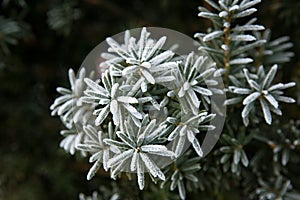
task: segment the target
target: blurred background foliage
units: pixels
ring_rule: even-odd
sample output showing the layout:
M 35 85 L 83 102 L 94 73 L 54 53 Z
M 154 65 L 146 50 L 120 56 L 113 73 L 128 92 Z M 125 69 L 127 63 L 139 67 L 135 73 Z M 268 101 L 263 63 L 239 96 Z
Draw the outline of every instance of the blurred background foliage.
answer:
M 0 199 L 16 200 L 21 199 L 77 199 L 80 192 L 90 194 L 101 185 L 106 185 L 99 190 L 109 196 L 110 191 L 118 190 L 104 171 L 90 182 L 86 182 L 86 173 L 89 167 L 83 159 L 78 157 L 71 157 L 58 147 L 60 139 L 59 130 L 63 128 L 58 119 L 50 118 L 49 106 L 57 95 L 55 89 L 57 85 L 67 86 L 67 71 L 69 67 L 78 69 L 85 56 L 99 43 L 107 37 L 128 29 L 144 26 L 153 26 L 169 28 L 182 32 L 192 37 L 195 32 L 204 31 L 209 25 L 207 21 L 201 20 L 197 17 L 197 6 L 204 2 L 193 0 L 132 0 L 128 1 L 120 0 L 15 0 L 0 0 L 0 125 Z M 259 6 L 258 18 L 260 23 L 272 29 L 272 37 L 276 38 L 283 35 L 289 35 L 295 46 L 291 49 L 296 53 L 291 62 L 286 65 L 281 75 L 284 79 L 297 81 L 299 88 L 300 82 L 300 63 L 299 59 L 300 47 L 300 0 L 265 0 Z M 163 196 L 167 199 L 173 198 L 169 191 L 161 191 L 149 186 L 146 192 L 132 191 L 133 183 L 122 179 L 118 183 L 122 190 L 117 192 L 128 199 L 151 199 L 151 194 Z M 287 118 L 299 119 L 299 105 L 288 106 Z M 228 199 L 234 199 L 234 192 L 230 191 L 228 195 Z M 300 95 L 295 93 L 290 95 L 299 99 Z M 299 189 L 300 181 L 294 185 Z

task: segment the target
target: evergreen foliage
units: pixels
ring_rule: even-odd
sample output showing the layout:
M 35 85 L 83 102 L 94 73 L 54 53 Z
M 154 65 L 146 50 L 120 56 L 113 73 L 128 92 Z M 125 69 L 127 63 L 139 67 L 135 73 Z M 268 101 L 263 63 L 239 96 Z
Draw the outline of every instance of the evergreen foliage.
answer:
M 109 46 L 108 53 L 103 52 L 102 57 L 106 60 L 99 65 L 106 68 L 100 79 L 95 81 L 88 78 L 84 78 L 87 89 L 77 98 L 97 109 L 92 113 L 96 116 L 95 123 L 84 128 L 89 137 L 88 141 L 83 140 L 77 148 L 91 153 L 90 161 L 95 163 L 88 173 L 87 180 L 91 179 L 96 173 L 102 163 L 105 170 L 110 169 L 111 178 L 115 179 L 122 172 L 137 173 L 137 180 L 140 191 L 144 189 L 145 184 L 144 171 L 148 172 L 154 182 L 158 179 L 163 181 L 162 187 L 169 182 L 171 191 L 177 188 L 181 199 L 186 199 L 185 178 L 197 186 L 198 178 L 194 173 L 200 170 L 200 159 L 195 157 L 188 160 L 188 155 L 182 156 L 185 142 L 189 140 L 197 155 L 201 158 L 203 154 L 197 135 L 201 130 L 211 130 L 216 127 L 206 123 L 213 119 L 216 113 L 208 114 L 211 102 L 210 97 L 215 93 L 233 93 L 225 102 L 226 105 L 244 105 L 241 114 L 245 127 L 231 127 L 233 122 L 240 120 L 230 115 L 241 109 L 236 106 L 229 112 L 223 136 L 214 155 L 203 159 L 218 159 L 222 166 L 223 173 L 219 174 L 226 183 L 230 180 L 225 178 L 231 172 L 237 183 L 243 181 L 245 173 L 253 173 L 257 178 L 257 186 L 249 189 L 257 192 L 248 198 L 270 199 L 283 198 L 295 198 L 300 197 L 297 193 L 288 194 L 293 187 L 290 181 L 285 177 L 278 175 L 275 190 L 279 192 L 271 193 L 273 187 L 263 181 L 264 177 L 260 171 L 254 171 L 249 164 L 256 155 L 247 154 L 245 147 L 250 146 L 253 140 L 257 135 L 251 132 L 255 125 L 258 132 L 263 119 L 267 124 L 272 125 L 272 112 L 278 115 L 282 115 L 278 102 L 295 103 L 294 99 L 283 95 L 283 90 L 295 86 L 295 82 L 285 83 L 273 83 L 278 69 L 278 65 L 270 65 L 279 60 L 281 64 L 291 59 L 292 53 L 284 52 L 292 46 L 288 41 L 288 37 L 282 37 L 269 43 L 269 31 L 265 32 L 265 36 L 261 37 L 264 27 L 256 24 L 254 18 L 245 23 L 239 23 L 240 19 L 250 16 L 258 10 L 254 6 L 261 0 L 221 0 L 216 3 L 210 0 L 205 0 L 215 11 L 211 11 L 204 7 L 199 7 L 200 12 L 198 16 L 211 20 L 213 27 L 208 33 L 198 33 L 194 35 L 199 41 L 199 50 L 207 52 L 216 63 L 209 62 L 207 56 L 198 56 L 193 51 L 183 59 L 179 58 L 171 50 L 162 50 L 167 37 L 162 37 L 157 40 L 150 38 L 150 32 L 143 28 L 138 39 L 131 36 L 129 31 L 125 32 L 123 45 L 110 38 L 105 39 Z M 210 77 L 220 76 L 222 73 L 226 82 L 224 91 L 210 88 L 219 83 Z M 274 152 L 283 151 L 281 165 L 285 166 L 289 160 L 289 151 L 285 149 L 281 150 L 280 144 L 266 140 L 274 145 L 279 145 Z M 159 167 L 160 162 L 150 155 L 163 156 L 175 159 L 173 164 L 165 164 Z M 149 119 L 148 113 L 151 108 L 166 115 L 159 118 Z M 167 140 L 173 142 L 172 149 L 168 150 L 164 144 Z M 254 61 L 260 61 L 267 69 L 253 65 Z M 75 116 L 69 115 L 69 121 L 78 121 Z M 58 115 L 63 116 L 64 104 L 59 110 Z M 278 162 L 278 155 L 274 156 L 273 162 Z M 161 171 L 161 167 L 165 168 L 166 175 Z M 104 136 L 102 130 L 110 132 Z M 96 127 L 101 127 L 97 135 Z M 72 105 L 76 110 L 79 105 Z M 204 186 L 204 191 L 210 190 Z M 82 76 L 78 78 L 83 81 Z
M 0 3 L 0 48 L 1 110 L 0 117 L 3 134 L 0 134 L 1 169 L 0 176 L 0 199 L 78 199 L 82 200 L 153 199 L 274 199 L 300 200 L 299 164 L 300 160 L 300 134 L 299 109 L 296 105 L 299 84 L 297 55 L 299 48 L 297 37 L 299 30 L 298 0 L 279 1 L 243 0 L 205 0 L 198 2 L 160 1 L 147 1 L 117 2 L 88 0 L 70 1 L 29 2 L 22 0 L 5 0 Z M 110 37 L 106 38 L 108 49 L 101 54 L 101 74 L 82 68 L 75 73 L 75 67 L 90 48 L 109 35 L 127 29 L 146 24 L 174 28 L 190 35 L 194 34 L 199 50 L 180 56 L 173 49 L 164 47 L 168 38 L 163 36 L 155 40 L 146 28 L 142 28 L 139 36 L 135 37 L 127 30 L 121 43 Z M 211 123 L 219 114 L 211 97 L 225 94 L 227 98 L 224 103 L 227 107 L 225 125 L 218 143 L 208 155 L 203 156 L 203 138 L 219 126 Z M 64 73 L 71 64 L 74 68 L 69 70 L 69 86 L 58 87 L 56 97 L 53 93 L 54 86 L 63 81 Z M 48 108 L 50 104 L 51 116 L 59 116 L 62 126 L 49 117 Z M 198 22 L 191 12 L 196 10 L 196 3 L 200 5 Z M 217 78 L 223 78 L 225 90 L 219 88 Z M 60 136 L 52 134 L 61 129 Z M 63 155 L 63 150 L 73 157 Z M 288 32 L 291 36 L 279 36 Z M 163 13 L 168 13 L 162 21 Z

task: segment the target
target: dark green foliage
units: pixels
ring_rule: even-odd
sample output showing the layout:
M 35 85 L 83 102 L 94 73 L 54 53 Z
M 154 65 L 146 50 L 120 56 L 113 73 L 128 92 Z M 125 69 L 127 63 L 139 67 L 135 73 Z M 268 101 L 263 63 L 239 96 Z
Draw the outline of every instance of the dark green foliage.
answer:
M 63 35 L 66 36 L 70 34 L 72 29 L 72 24 L 81 17 L 82 13 L 81 13 L 80 9 L 76 8 L 75 9 L 76 1 L 67 1 L 62 4 L 60 4 L 60 3 L 56 5 L 47 12 L 47 21 L 50 28 L 54 30 L 58 33 Z

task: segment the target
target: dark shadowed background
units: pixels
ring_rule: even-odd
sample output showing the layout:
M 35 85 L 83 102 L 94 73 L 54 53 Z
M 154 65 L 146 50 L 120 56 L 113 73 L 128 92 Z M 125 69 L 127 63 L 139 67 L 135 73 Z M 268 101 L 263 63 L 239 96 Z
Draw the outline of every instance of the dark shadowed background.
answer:
M 204 3 L 200 0 L 126 0 L 64 0 L 0 0 L 0 129 L 0 199 L 16 200 L 21 199 L 77 199 L 79 192 L 90 193 L 101 184 L 107 184 L 110 180 L 104 172 L 91 181 L 86 181 L 86 174 L 89 167 L 86 160 L 76 156 L 70 156 L 59 148 L 59 143 L 62 138 L 59 134 L 59 130 L 63 128 L 58 118 L 50 117 L 49 107 L 57 95 L 55 89 L 58 85 L 68 87 L 67 70 L 71 67 L 76 71 L 88 53 L 108 36 L 133 28 L 145 26 L 153 26 L 173 29 L 192 37 L 196 31 L 205 31 L 210 24 L 206 21 L 198 18 L 197 6 Z M 300 64 L 299 60 L 300 46 L 300 5 L 299 0 L 265 0 L 259 6 L 258 18 L 260 23 L 271 29 L 273 38 L 288 34 L 294 44 L 293 50 L 295 55 L 291 62 L 286 65 L 281 75 L 287 80 L 294 80 L 300 83 Z M 292 106 L 285 114 L 294 118 L 300 118 L 298 106 Z M 132 191 L 130 184 L 123 184 L 123 187 L 129 187 L 131 197 L 142 195 L 137 191 Z M 295 93 L 290 95 L 296 98 L 300 95 Z

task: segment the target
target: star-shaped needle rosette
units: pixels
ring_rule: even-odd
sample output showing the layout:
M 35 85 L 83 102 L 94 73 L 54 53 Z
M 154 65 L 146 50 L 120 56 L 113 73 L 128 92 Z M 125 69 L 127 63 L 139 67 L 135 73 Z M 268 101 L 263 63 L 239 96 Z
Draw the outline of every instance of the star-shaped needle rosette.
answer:
M 95 121 L 95 125 L 100 126 L 110 113 L 113 115 L 113 121 L 116 126 L 119 126 L 121 120 L 120 117 L 124 116 L 123 112 L 125 110 L 130 113 L 131 118 L 142 119 L 142 114 L 133 106 L 130 104 L 137 104 L 138 100 L 134 97 L 123 94 L 121 90 L 119 90 L 119 83 L 114 83 L 113 79 L 110 74 L 108 69 L 102 76 L 102 85 L 101 85 L 94 81 L 88 78 L 84 79 L 88 87 L 88 89 L 84 91 L 85 96 L 81 98 L 82 101 L 88 103 L 96 103 L 101 108 L 96 108 L 93 114 L 98 116 Z
M 113 154 L 121 152 L 117 149 L 114 149 L 114 148 L 104 143 L 103 140 L 107 138 L 111 138 L 111 139 L 115 138 L 115 133 L 113 129 L 113 127 L 111 121 L 108 125 L 107 132 L 105 132 L 101 130 L 97 130 L 94 126 L 90 125 L 84 126 L 83 130 L 86 135 L 87 135 L 87 139 L 82 143 L 77 145 L 76 147 L 77 149 L 87 153 L 91 154 L 91 157 L 89 158 L 89 162 L 94 162 L 93 166 L 90 169 L 87 175 L 87 180 L 91 180 L 94 176 L 102 164 L 105 171 L 109 170 L 108 169 L 108 164 L 107 166 L 108 161 L 112 156 Z
M 77 79 L 73 70 L 74 69 L 69 69 L 69 80 L 71 88 L 69 89 L 61 87 L 57 87 L 56 91 L 62 95 L 55 99 L 54 103 L 50 107 L 52 116 L 57 115 L 61 117 L 61 119 L 67 128 L 71 129 L 74 123 L 79 123 L 85 125 L 89 120 L 91 116 L 90 110 L 94 108 L 94 104 L 87 104 L 82 102 L 80 98 L 83 94 L 83 92 L 86 88 L 84 81 L 85 76 L 86 78 L 86 72 L 85 68 L 82 68 L 79 73 L 78 77 Z M 91 72 L 89 76 L 91 79 L 94 75 L 94 72 Z
M 283 96 L 282 90 L 295 86 L 295 82 L 285 83 L 287 84 L 279 83 L 272 85 L 272 81 L 274 80 L 277 70 L 278 66 L 277 65 L 273 65 L 267 74 L 262 65 L 256 74 L 250 74 L 248 70 L 244 69 L 243 73 L 249 88 L 245 88 L 233 86 L 229 86 L 229 92 L 241 95 L 245 95 L 245 98 L 236 97 L 236 98 L 226 100 L 227 105 L 233 103 L 237 103 L 242 100 L 243 105 L 245 105 L 242 111 L 242 117 L 245 125 L 247 126 L 249 123 L 249 117 L 252 110 L 254 110 L 256 102 L 259 102 L 263 113 L 264 118 L 267 124 L 272 124 L 272 117 L 271 112 L 272 112 L 278 115 L 282 115 L 282 112 L 279 108 L 279 102 L 294 103 L 295 101 L 294 99 L 289 97 Z
M 199 162 L 201 158 L 199 157 L 191 157 L 190 155 L 192 151 L 188 151 L 183 155 L 179 158 L 175 160 L 171 167 L 167 167 L 164 171 L 164 173 L 168 175 L 167 176 L 166 180 L 161 183 L 160 187 L 163 189 L 168 182 L 170 183 L 170 190 L 173 191 L 177 188 L 181 199 L 185 199 L 186 197 L 186 189 L 189 189 L 190 184 L 198 184 L 199 180 L 197 176 L 197 172 L 201 169 L 200 163 Z
M 175 53 L 170 50 L 164 50 L 163 47 L 166 41 L 166 37 L 164 36 L 156 40 L 149 38 L 151 32 L 147 32 L 146 28 L 143 28 L 141 32 L 140 38 L 137 42 L 135 37 L 132 37 L 128 31 L 125 32 L 124 40 L 124 44 L 117 43 L 114 39 L 110 38 L 105 39 L 110 47 L 108 50 L 109 53 L 103 53 L 102 57 L 107 60 L 100 65 L 109 67 L 113 76 L 126 77 L 130 76 L 135 83 L 131 92 L 133 94 L 140 89 L 146 93 L 149 83 L 153 85 L 159 83 L 164 83 L 169 82 L 174 80 L 175 78 L 170 72 L 177 69 L 177 63 L 171 60 L 175 54 Z
M 199 142 L 196 136 L 196 134 L 200 133 L 201 130 L 206 131 L 212 130 L 216 127 L 207 123 L 211 121 L 216 115 L 217 114 L 209 114 L 205 111 L 201 112 L 197 115 L 192 116 L 184 117 L 180 119 L 173 117 L 169 117 L 168 116 L 167 121 L 177 127 L 172 131 L 168 137 L 168 140 L 171 141 L 175 140 L 177 142 L 173 142 L 173 148 L 176 157 L 180 156 L 183 153 L 184 147 L 188 147 L 186 145 L 186 141 L 187 139 L 189 143 L 191 143 L 198 156 L 202 157 L 203 156 L 203 152 Z M 184 115 L 182 116 L 186 116 L 188 115 Z
M 90 111 L 96 107 L 94 103 L 89 104 L 82 102 L 80 98 L 83 94 L 83 92 L 87 87 L 83 80 L 86 76 L 86 70 L 87 69 L 83 68 L 79 71 L 77 79 L 73 69 L 69 69 L 69 74 L 70 89 L 61 87 L 57 87 L 56 91 L 62 95 L 57 97 L 53 103 L 50 107 L 52 116 L 56 115 L 60 116 L 60 119 L 67 129 L 59 132 L 64 138 L 60 143 L 60 145 L 64 150 L 72 155 L 74 155 L 76 151 L 76 145 L 85 140 L 85 135 L 81 127 L 86 125 L 90 123 L 94 120 Z M 88 75 L 91 79 L 94 75 L 94 70 Z M 82 155 L 85 155 L 85 153 L 81 151 Z
M 187 112 L 192 111 L 195 116 L 198 112 L 201 101 L 204 105 L 206 109 L 210 103 L 210 97 L 215 93 L 221 93 L 223 92 L 213 87 L 219 84 L 215 79 L 215 75 L 217 71 L 216 67 L 215 69 L 216 64 L 210 60 L 207 56 L 198 56 L 193 52 L 188 54 L 184 62 L 179 63 L 178 66 L 179 71 L 177 85 L 178 95 L 183 105 L 183 109 Z M 189 108 L 188 110 L 185 108 Z
M 115 148 L 120 150 L 120 153 L 114 155 L 107 163 L 108 167 L 111 168 L 111 177 L 115 179 L 120 172 L 128 170 L 128 172 L 137 173 L 137 179 L 140 190 L 144 189 L 144 176 L 145 172 L 149 172 L 150 175 L 154 178 L 158 178 L 165 181 L 165 176 L 157 164 L 152 160 L 151 156 L 167 157 L 172 158 L 175 154 L 171 151 L 169 151 L 165 145 L 158 143 L 162 143 L 166 140 L 161 138 L 162 135 L 167 125 L 163 123 L 159 124 L 156 123 L 156 119 L 154 119 L 149 122 L 148 116 L 145 116 L 140 127 L 136 126 L 136 125 L 129 117 L 129 120 L 126 120 L 120 131 L 116 131 L 117 139 L 104 139 L 104 143 Z

